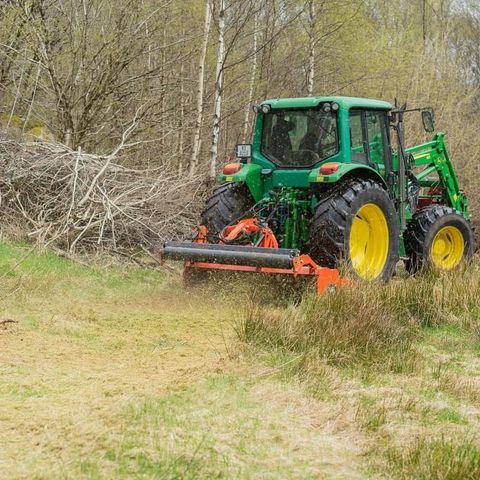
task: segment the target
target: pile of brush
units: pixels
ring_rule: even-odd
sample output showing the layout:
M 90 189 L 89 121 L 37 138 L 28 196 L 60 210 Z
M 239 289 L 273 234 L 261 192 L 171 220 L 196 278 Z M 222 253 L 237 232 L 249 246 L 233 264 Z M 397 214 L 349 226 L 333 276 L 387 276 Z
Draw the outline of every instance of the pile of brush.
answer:
M 2 229 L 7 225 L 19 226 L 29 238 L 44 246 L 48 246 L 66 253 L 87 253 L 101 250 L 131 255 L 135 252 L 142 250 L 155 253 L 166 239 L 182 237 L 189 234 L 196 221 L 196 214 L 202 201 L 199 194 L 202 184 L 197 178 L 188 179 L 167 168 L 144 170 L 131 169 L 121 165 L 115 152 L 107 156 L 97 156 L 69 149 L 63 145 L 39 143 L 23 143 L 6 138 L 0 138 L 0 214 Z

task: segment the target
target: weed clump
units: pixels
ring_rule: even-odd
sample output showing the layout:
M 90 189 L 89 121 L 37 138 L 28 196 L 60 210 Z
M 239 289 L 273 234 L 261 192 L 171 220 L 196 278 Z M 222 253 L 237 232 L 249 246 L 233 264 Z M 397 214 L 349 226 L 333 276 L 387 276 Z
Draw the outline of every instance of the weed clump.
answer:
M 370 295 L 359 294 L 356 288 L 346 288 L 321 297 L 309 296 L 303 299 L 299 305 L 291 305 L 283 310 L 251 304 L 247 310 L 240 332 L 243 341 L 263 347 L 303 355 L 311 361 L 321 361 L 331 365 L 352 366 L 359 364 L 375 364 L 399 368 L 407 353 L 411 351 L 412 343 L 417 333 L 418 326 L 405 317 L 400 319 L 396 313 L 386 308 L 379 295 L 374 295 L 374 287 L 368 287 L 371 291 Z
M 394 478 L 402 479 L 433 480 L 472 480 L 480 478 L 480 449 L 469 439 L 447 439 L 443 438 L 433 439 L 418 438 L 410 447 L 390 448 L 386 453 L 389 469 Z
M 330 365 L 351 367 L 360 366 L 374 366 L 381 371 L 411 371 L 420 358 L 415 349 L 415 343 L 423 333 L 423 327 L 434 327 L 452 325 L 467 328 L 473 338 L 480 338 L 478 300 L 480 293 L 480 268 L 474 264 L 460 272 L 439 275 L 432 272 L 415 277 L 396 279 L 388 284 L 357 282 L 353 285 L 322 296 L 307 295 L 297 304 L 291 304 L 285 308 L 251 302 L 247 308 L 238 331 L 242 341 L 267 350 L 286 353 L 302 358 L 302 368 L 308 367 L 313 362 L 322 362 Z

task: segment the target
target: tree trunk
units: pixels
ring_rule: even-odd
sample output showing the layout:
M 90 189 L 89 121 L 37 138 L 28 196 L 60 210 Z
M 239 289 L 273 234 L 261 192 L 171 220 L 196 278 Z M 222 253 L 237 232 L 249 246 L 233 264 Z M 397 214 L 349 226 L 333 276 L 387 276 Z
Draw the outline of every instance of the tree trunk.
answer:
M 203 118 L 203 101 L 204 91 L 205 69 L 205 62 L 208 45 L 208 40 L 211 22 L 211 0 L 207 0 L 206 3 L 204 28 L 203 31 L 203 39 L 198 66 L 198 81 L 197 100 L 196 117 L 192 153 L 189 169 L 189 176 L 192 177 L 197 167 L 201 144 L 201 130 Z
M 422 23 L 422 31 L 423 45 L 424 49 L 426 48 L 427 34 L 427 13 L 426 8 L 427 10 L 426 0 L 423 0 L 422 3 L 421 7 Z
M 179 123 L 178 125 L 179 129 L 179 133 L 178 156 L 179 159 L 178 164 L 178 171 L 179 175 L 183 170 L 184 152 L 184 125 L 185 107 L 184 94 L 185 96 L 184 83 L 184 64 L 182 60 L 180 71 L 180 102 Z
M 161 157 L 163 157 L 165 152 L 165 140 L 167 129 L 165 123 L 165 105 L 166 101 L 165 99 L 167 92 L 166 86 L 166 82 L 165 69 L 162 69 L 160 77 L 160 109 L 162 121 L 160 123 L 160 140 L 159 144 Z M 164 27 L 162 31 L 162 47 L 161 60 L 163 65 L 167 64 L 166 63 L 166 28 L 164 23 Z
M 210 168 L 209 175 L 211 179 L 215 179 L 218 153 L 218 145 L 220 129 L 221 112 L 221 108 L 223 88 L 224 72 L 225 50 L 225 0 L 219 0 L 218 40 L 218 49 L 216 71 L 214 110 L 213 120 L 212 139 L 210 161 Z
M 314 82 L 315 66 L 315 13 L 314 0 L 309 0 L 308 5 L 308 12 L 309 30 L 308 34 L 309 38 L 308 54 L 309 56 L 308 61 L 307 84 L 307 93 L 309 97 L 313 95 Z
M 248 97 L 248 104 L 245 113 L 242 141 L 244 144 L 247 140 L 247 135 L 248 131 L 251 108 L 254 96 L 257 66 L 257 15 L 255 15 L 254 20 L 253 48 L 252 62 L 250 81 Z

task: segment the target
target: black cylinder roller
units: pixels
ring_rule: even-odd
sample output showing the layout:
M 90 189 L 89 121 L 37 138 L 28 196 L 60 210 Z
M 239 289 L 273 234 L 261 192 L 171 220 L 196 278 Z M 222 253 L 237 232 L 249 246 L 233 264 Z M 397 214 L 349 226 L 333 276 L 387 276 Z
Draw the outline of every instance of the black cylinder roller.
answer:
M 236 245 L 206 244 L 191 242 L 166 242 L 161 253 L 162 257 L 174 260 L 223 264 L 234 265 L 240 265 L 258 267 L 283 268 L 293 268 L 293 259 L 301 253 L 297 249 L 269 248 Z

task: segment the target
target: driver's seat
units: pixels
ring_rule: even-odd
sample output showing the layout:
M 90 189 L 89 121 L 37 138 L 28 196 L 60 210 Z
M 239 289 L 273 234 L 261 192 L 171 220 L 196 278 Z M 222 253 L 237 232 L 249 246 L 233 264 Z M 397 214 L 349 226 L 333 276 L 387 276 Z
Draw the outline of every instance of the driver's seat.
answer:
M 273 128 L 272 133 L 272 153 L 275 157 L 284 162 L 290 160 L 292 153 L 292 144 L 289 136 L 289 132 L 291 129 L 291 124 L 290 122 L 280 118 L 278 118 L 276 124 Z

